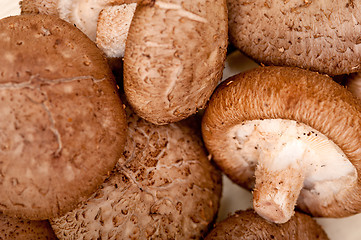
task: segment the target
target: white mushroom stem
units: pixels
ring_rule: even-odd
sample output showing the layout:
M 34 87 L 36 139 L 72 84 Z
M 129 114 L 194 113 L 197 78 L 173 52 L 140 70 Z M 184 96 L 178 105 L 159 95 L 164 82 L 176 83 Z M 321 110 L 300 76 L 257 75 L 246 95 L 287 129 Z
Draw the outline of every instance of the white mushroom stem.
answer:
M 357 171 L 340 148 L 323 134 L 307 125 L 292 120 L 274 119 L 248 121 L 236 126 L 229 131 L 228 136 L 230 143 L 224 147 L 225 157 L 228 161 L 224 166 L 232 166 L 236 169 L 231 176 L 254 190 L 254 209 L 262 216 L 270 221 L 278 223 L 286 222 L 293 214 L 293 209 L 296 204 L 311 206 L 317 203 L 327 204 L 346 186 L 354 184 L 357 180 Z
M 301 142 L 295 140 L 285 144 L 279 151 L 268 154 L 260 154 L 259 163 L 255 171 L 256 181 L 255 189 L 253 195 L 253 203 L 255 211 L 264 218 L 275 223 L 285 223 L 294 215 L 294 208 L 301 190 L 303 186 L 304 178 L 303 168 L 300 164 L 304 156 L 305 148 Z

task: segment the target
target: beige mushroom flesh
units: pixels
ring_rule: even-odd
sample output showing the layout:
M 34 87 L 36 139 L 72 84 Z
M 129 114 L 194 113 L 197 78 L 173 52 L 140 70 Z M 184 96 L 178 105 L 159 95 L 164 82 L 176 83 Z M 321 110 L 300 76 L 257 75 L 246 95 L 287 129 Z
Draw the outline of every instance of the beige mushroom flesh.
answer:
M 197 0 L 193 1 L 178 0 L 174 1 L 166 0 L 164 1 L 144 1 L 138 4 L 129 30 L 124 59 L 124 90 L 130 104 L 138 115 L 150 122 L 161 125 L 182 120 L 197 112 L 198 108 L 203 108 L 221 79 L 228 42 L 226 0 L 204 1 Z
M 296 212 L 292 218 L 287 223 L 279 224 L 272 223 L 265 220 L 259 216 L 252 210 L 248 210 L 246 211 L 238 211 L 234 214 L 221 222 L 216 224 L 215 228 L 208 234 L 205 240 L 243 239 L 278 239 L 301 240 L 309 239 L 318 240 L 327 240 L 329 239 L 327 235 L 320 225 L 318 225 L 316 221 L 309 216 L 300 212 Z
M 103 50 L 106 55 L 114 65 L 114 69 L 121 67 L 114 64 L 121 65 L 120 60 L 124 55 L 126 41 L 129 28 L 138 0 L 24 0 L 20 3 L 21 7 L 21 14 L 43 14 L 56 16 L 72 24 L 73 24 L 86 34 L 90 39 L 94 41 L 101 50 Z
M 12 218 L 4 215 L 0 213 L 0 239 L 5 240 L 45 240 L 43 239 L 50 240 L 58 240 L 48 221 L 47 220 L 39 221 L 35 221 Z
M 229 26 L 230 40 L 236 47 L 256 61 L 267 65 L 294 66 L 312 70 L 333 76 L 360 71 L 361 67 L 360 61 L 361 55 L 361 40 L 360 36 L 361 28 L 361 2 L 345 0 L 320 0 L 316 1 L 304 0 L 289 0 L 285 1 L 277 0 L 270 1 L 266 0 L 226 0 L 229 12 Z
M 356 99 L 346 89 L 334 82 L 330 77 L 298 68 L 278 67 L 262 67 L 232 77 L 220 85 L 211 99 L 202 121 L 202 133 L 207 148 L 217 164 L 234 182 L 253 190 L 253 206 L 257 213 L 268 220 L 277 223 L 284 223 L 293 216 L 295 204 L 302 210 L 315 216 L 340 217 L 358 213 L 361 209 L 359 170 L 361 133 L 361 107 Z
M 129 134 L 124 152 L 110 176 L 96 193 L 82 206 L 50 222 L 59 239 L 195 239 L 199 239 L 206 234 L 214 221 L 219 207 L 222 185 L 220 172 L 210 163 L 200 137 L 200 133 L 196 134 L 194 130 L 184 122 L 176 123 L 164 126 L 157 126 L 141 119 L 127 108 L 129 130 Z
M 2 54 L 0 56 L 0 110 L 1 114 L 0 131 L 0 211 L 9 216 L 38 220 L 46 219 L 64 214 L 89 197 L 105 179 L 108 173 L 115 165 L 122 152 L 125 143 L 127 127 L 123 105 L 117 92 L 114 78 L 103 54 L 88 37 L 72 25 L 56 17 L 44 15 L 24 15 L 5 18 L 0 20 L 0 46 Z

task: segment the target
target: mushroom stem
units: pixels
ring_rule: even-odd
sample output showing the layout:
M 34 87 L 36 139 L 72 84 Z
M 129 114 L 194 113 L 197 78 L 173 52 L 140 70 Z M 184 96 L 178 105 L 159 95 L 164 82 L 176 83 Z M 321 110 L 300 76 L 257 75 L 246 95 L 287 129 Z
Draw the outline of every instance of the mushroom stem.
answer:
M 276 153 L 273 149 L 272 153 L 266 151 L 260 154 L 259 164 L 256 168 L 255 174 L 256 180 L 253 196 L 253 203 L 255 211 L 264 218 L 275 223 L 285 223 L 294 215 L 294 207 L 303 186 L 304 178 L 305 178 L 301 164 L 305 151 L 305 146 L 300 141 L 294 140 L 283 144 Z

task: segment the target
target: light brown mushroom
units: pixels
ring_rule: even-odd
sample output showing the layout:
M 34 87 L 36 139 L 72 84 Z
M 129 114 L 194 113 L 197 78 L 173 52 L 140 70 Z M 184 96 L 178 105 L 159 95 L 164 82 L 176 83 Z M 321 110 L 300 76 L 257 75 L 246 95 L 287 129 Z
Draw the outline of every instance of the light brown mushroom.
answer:
M 102 53 L 89 38 L 73 26 L 58 18 L 44 15 L 25 15 L 6 18 L 0 21 L 0 46 L 2 54 L 0 56 L 0 110 L 1 114 L 0 131 L 0 211 L 8 215 L 32 219 L 45 219 L 63 214 L 71 210 L 80 202 L 87 199 L 104 180 L 115 165 L 122 152 L 125 142 L 127 129 L 124 108 L 118 95 L 113 75 Z
M 124 85 L 125 93 L 129 102 L 137 114 L 143 118 L 155 124 L 165 124 L 182 120 L 195 113 L 199 108 L 203 108 L 221 78 L 226 55 L 227 41 L 227 12 L 225 0 L 205 1 L 190 1 L 180 0 L 172 1 L 168 0 L 158 1 L 153 0 L 139 3 L 136 10 L 129 30 L 124 59 Z
M 253 190 L 253 204 L 256 211 L 265 218 L 276 223 L 283 223 L 290 219 L 295 205 L 301 209 L 315 216 L 340 217 L 361 212 L 361 185 L 359 176 L 361 155 L 360 149 L 361 135 L 361 106 L 351 93 L 336 83 L 328 76 L 296 68 L 278 67 L 262 67 L 234 76 L 223 82 L 213 95 L 205 113 L 202 124 L 203 140 L 218 166 L 236 183 Z
M 103 185 L 84 205 L 51 222 L 53 228 L 60 239 L 200 239 L 206 232 L 215 219 L 219 206 L 221 191 L 221 174 L 209 161 L 200 137 L 184 122 L 161 126 L 156 126 L 140 118 L 128 109 L 128 116 L 129 134 L 123 155 L 119 160 L 117 166 Z
M 361 55 L 361 40 L 360 36 L 361 28 L 361 17 L 359 13 L 361 9 L 360 1 L 338 0 L 324 0 L 320 1 L 302 0 L 275 0 L 271 1 L 265 0 L 226 0 L 229 11 L 229 25 L 230 41 L 243 52 L 257 61 L 268 65 L 295 66 L 332 75 L 337 75 L 360 71 L 361 67 L 360 61 Z
M 219 240 L 242 239 L 280 239 L 297 240 L 314 239 L 312 240 L 320 239 L 327 240 L 329 239 L 327 235 L 320 225 L 318 225 L 316 221 L 309 216 L 305 214 L 297 212 L 295 214 L 287 223 L 281 224 L 277 224 L 269 222 L 260 217 L 252 210 L 248 210 L 246 211 L 238 211 L 234 214 L 221 222 L 216 224 L 215 228 L 207 236 L 204 240 Z
M 41 221 L 35 221 L 12 218 L 4 215 L 0 213 L 0 239 L 3 240 L 56 240 L 57 238 L 48 221 L 47 220 Z

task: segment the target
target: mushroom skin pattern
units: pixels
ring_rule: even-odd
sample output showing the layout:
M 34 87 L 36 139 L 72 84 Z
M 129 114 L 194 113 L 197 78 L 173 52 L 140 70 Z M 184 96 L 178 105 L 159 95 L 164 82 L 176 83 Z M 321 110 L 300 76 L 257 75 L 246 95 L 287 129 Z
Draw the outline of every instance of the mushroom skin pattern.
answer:
M 5 215 L 0 214 L 0 239 L 3 240 L 42 240 L 46 239 L 47 240 L 58 240 L 48 220 L 36 221 L 13 218 Z
M 202 131 L 205 144 L 217 165 L 235 182 L 249 189 L 253 189 L 254 208 L 262 216 L 271 221 L 279 223 L 286 222 L 293 214 L 293 209 L 296 204 L 298 208 L 315 216 L 334 217 L 343 217 L 361 212 L 361 200 L 359 196 L 361 188 L 359 181 L 359 168 L 361 132 L 361 107 L 357 99 L 348 91 L 336 83 L 328 76 L 302 69 L 289 67 L 261 67 L 229 78 L 219 86 L 212 97 L 202 120 Z
M 298 212 L 285 224 L 277 224 L 267 221 L 259 216 L 252 210 L 248 210 L 244 211 L 237 211 L 226 219 L 216 224 L 210 233 L 206 236 L 205 240 L 245 239 L 250 240 L 263 239 L 261 240 L 270 239 L 306 240 L 308 239 L 317 240 L 327 240 L 329 239 L 326 233 L 318 223 L 308 215 Z
M 130 105 L 139 116 L 155 124 L 161 125 L 182 120 L 196 113 L 198 109 L 203 108 L 220 80 L 224 66 L 228 41 L 227 9 L 225 0 L 196 0 L 192 1 L 178 0 L 153 0 L 139 3 L 136 10 L 129 30 L 124 58 L 124 90 Z
M 0 57 L 0 110 L 1 114 L 0 131 L 0 212 L 10 216 L 35 220 L 47 219 L 65 214 L 91 195 L 106 178 L 120 156 L 125 143 L 127 127 L 124 108 L 117 91 L 114 77 L 103 54 L 88 37 L 72 25 L 54 16 L 42 15 L 22 15 L 0 19 L 0 44 L 2 53 Z
M 295 66 L 332 75 L 346 74 L 360 71 L 361 67 L 360 61 L 361 55 L 361 17 L 360 13 L 361 9 L 360 1 L 338 0 L 264 0 L 226 0 L 229 11 L 229 26 L 230 40 L 236 47 L 256 61 L 267 65 L 290 66 Z
M 127 107 L 127 116 L 129 127 L 129 133 L 123 154 L 114 170 L 98 191 L 81 206 L 59 218 L 52 219 L 51 223 L 54 230 L 59 239 L 183 239 L 201 239 L 211 226 L 217 214 L 222 190 L 222 181 L 220 172 L 209 160 L 200 137 L 187 122 L 182 122 L 161 126 L 154 125 L 140 118 Z

